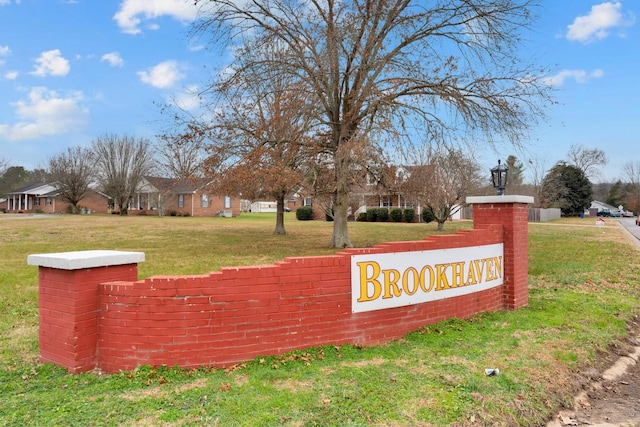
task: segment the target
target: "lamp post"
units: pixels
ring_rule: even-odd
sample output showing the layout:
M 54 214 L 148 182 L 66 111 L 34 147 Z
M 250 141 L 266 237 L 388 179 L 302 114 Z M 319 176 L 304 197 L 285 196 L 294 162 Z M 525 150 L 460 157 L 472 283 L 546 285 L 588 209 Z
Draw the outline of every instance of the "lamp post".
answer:
M 496 189 L 496 195 L 502 196 L 507 185 L 508 175 L 508 166 L 501 164 L 501 160 L 498 160 L 498 165 L 491 169 L 491 173 L 492 185 Z

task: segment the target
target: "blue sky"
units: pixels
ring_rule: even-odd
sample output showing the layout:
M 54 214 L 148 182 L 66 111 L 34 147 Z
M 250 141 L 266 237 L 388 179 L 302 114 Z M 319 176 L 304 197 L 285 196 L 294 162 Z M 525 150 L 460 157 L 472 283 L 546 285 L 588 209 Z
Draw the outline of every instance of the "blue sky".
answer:
M 0 158 L 29 169 L 43 166 L 49 156 L 62 152 L 67 146 L 89 145 L 94 138 L 110 133 L 154 139 L 167 124 L 157 104 L 177 101 L 186 109 L 195 108 L 198 102 L 190 95 L 202 87 L 221 59 L 199 41 L 188 38 L 189 24 L 197 12 L 189 0 L 0 0 Z M 490 168 L 497 159 L 515 153 L 527 166 L 530 159 L 549 168 L 557 161 L 565 158 L 571 143 L 604 150 L 610 160 L 599 180 L 613 181 L 621 177 L 624 163 L 640 161 L 638 138 L 640 117 L 640 36 L 639 32 L 640 0 L 542 0 L 541 18 L 534 23 L 524 55 L 537 58 L 540 63 L 553 69 L 547 81 L 554 86 L 557 105 L 550 108 L 546 120 L 532 130 L 527 150 L 522 152 L 500 147 L 499 153 L 488 150 L 480 153 L 482 161 Z

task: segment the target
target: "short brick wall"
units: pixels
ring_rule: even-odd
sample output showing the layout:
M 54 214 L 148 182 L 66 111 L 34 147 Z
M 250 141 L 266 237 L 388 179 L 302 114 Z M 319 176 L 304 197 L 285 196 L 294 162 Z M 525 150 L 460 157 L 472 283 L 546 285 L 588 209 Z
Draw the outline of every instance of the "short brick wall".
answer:
M 158 276 L 135 281 L 136 265 L 123 260 L 124 265 L 106 267 L 65 265 L 58 269 L 41 255 L 30 256 L 29 264 L 40 265 L 40 331 L 41 361 L 60 364 L 75 372 L 98 368 L 108 372 L 132 369 L 140 365 L 178 365 L 184 367 L 213 366 L 222 367 L 264 355 L 278 355 L 292 350 L 329 344 L 346 344 L 373 345 L 400 338 L 412 330 L 450 318 L 467 318 L 481 312 L 517 308 L 527 304 L 527 203 L 486 205 L 485 210 L 474 215 L 474 229 L 447 235 L 434 236 L 420 241 L 388 243 L 365 249 L 350 249 L 332 256 L 288 258 L 272 265 L 226 268 L 209 274 L 189 276 Z M 415 251 L 487 245 L 504 243 L 504 284 L 484 291 L 420 304 L 353 314 L 351 303 L 351 259 L 352 255 Z

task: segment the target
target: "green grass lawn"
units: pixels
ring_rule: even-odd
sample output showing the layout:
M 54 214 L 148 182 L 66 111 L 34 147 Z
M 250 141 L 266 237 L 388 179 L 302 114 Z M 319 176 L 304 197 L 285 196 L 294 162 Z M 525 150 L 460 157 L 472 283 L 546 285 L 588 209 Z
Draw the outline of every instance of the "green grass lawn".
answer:
M 224 369 L 181 370 L 172 367 L 146 368 L 104 376 L 96 372 L 72 375 L 54 365 L 38 365 L 37 318 L 37 268 L 26 264 L 28 254 L 97 249 L 144 251 L 147 260 L 139 265 L 140 278 L 161 274 L 198 274 L 229 266 L 271 263 L 288 256 L 330 254 L 331 222 L 297 222 L 293 214 L 286 215 L 287 236 L 273 236 L 275 221 L 273 214 L 244 214 L 238 218 L 176 218 L 96 216 L 46 216 L 36 219 L 0 219 L 0 425 L 69 426 L 105 425 L 174 426 L 361 426 L 370 425 L 403 426 L 542 425 L 563 405 L 570 404 L 581 372 L 600 363 L 611 345 L 622 349 L 632 321 L 639 312 L 640 256 L 617 228 L 575 227 L 576 220 L 554 220 L 554 225 L 530 224 L 530 304 L 524 309 L 478 315 L 468 320 L 455 319 L 425 327 L 387 345 L 363 348 L 348 345 L 311 348 L 277 357 L 264 356 Z M 435 224 L 350 223 L 350 232 L 354 246 L 366 247 L 380 242 L 419 239 L 437 233 Z M 446 223 L 445 233 L 472 226 L 469 222 Z M 483 374 L 486 367 L 500 368 L 500 376 L 487 377 Z M 579 224 L 592 225 L 588 218 Z

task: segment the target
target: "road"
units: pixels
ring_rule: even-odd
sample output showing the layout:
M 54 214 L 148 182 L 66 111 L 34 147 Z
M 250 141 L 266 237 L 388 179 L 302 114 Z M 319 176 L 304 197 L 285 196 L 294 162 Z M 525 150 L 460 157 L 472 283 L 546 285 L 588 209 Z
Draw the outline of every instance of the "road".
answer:
M 574 400 L 574 408 L 562 411 L 548 423 L 546 427 L 559 427 L 587 425 L 594 427 L 627 427 L 640 426 L 640 336 L 636 328 L 635 336 L 631 336 L 629 345 L 634 346 L 628 355 L 619 357 L 608 370 L 599 375 L 599 380 L 592 382 Z M 624 230 L 628 232 L 627 237 L 640 251 L 640 226 L 636 225 L 635 218 L 606 218 L 606 225 L 610 226 L 619 223 Z
M 620 225 L 623 230 L 627 232 L 627 236 L 632 243 L 640 250 L 640 226 L 635 224 L 636 218 L 619 218 L 614 220 L 610 219 L 607 221 L 610 222 L 617 221 Z

